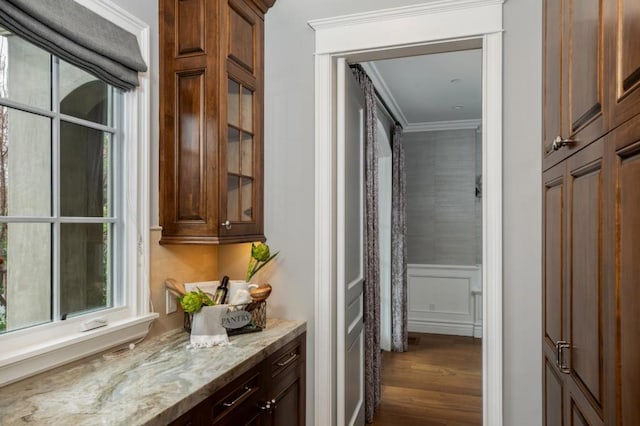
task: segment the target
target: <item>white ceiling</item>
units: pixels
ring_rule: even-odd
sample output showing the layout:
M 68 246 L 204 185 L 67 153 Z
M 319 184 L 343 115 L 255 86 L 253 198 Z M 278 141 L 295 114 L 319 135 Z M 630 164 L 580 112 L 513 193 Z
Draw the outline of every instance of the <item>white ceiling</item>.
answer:
M 468 50 L 376 61 L 361 64 L 370 76 L 380 95 L 407 132 L 452 127 L 478 127 L 482 114 L 482 90 L 481 75 L 482 53 L 480 49 Z

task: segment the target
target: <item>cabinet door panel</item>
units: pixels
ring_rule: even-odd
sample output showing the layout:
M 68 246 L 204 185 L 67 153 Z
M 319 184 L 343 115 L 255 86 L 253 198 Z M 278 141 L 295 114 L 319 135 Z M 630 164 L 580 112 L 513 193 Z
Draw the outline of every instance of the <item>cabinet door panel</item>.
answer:
M 601 137 L 607 129 L 603 112 L 605 94 L 604 75 L 604 21 L 601 0 L 546 0 L 545 5 L 545 14 L 544 81 L 543 85 L 544 125 L 543 129 L 544 169 L 549 168 Z M 552 142 L 557 137 L 574 140 L 574 143 L 556 150 L 552 150 Z
M 610 103 L 609 110 L 613 128 L 623 123 L 640 112 L 640 60 L 640 27 L 638 23 L 640 19 L 640 3 L 636 0 L 612 0 L 605 2 L 606 10 L 607 51 L 609 52 L 607 58 L 609 81 L 609 95 Z
M 280 394 L 274 399 L 275 403 L 273 407 L 272 420 L 272 426 L 283 426 L 300 425 L 304 424 L 304 420 L 300 411 L 300 381 L 299 378 L 293 382 Z
M 257 19 L 253 13 L 247 11 L 248 8 L 241 3 L 233 1 L 229 3 L 228 16 L 229 21 L 228 26 L 228 36 L 227 34 L 228 43 L 229 57 L 245 68 L 253 74 L 255 66 L 256 32 L 256 23 Z
M 604 426 L 604 423 L 599 413 L 595 410 L 593 405 L 575 383 L 575 381 L 570 378 L 565 379 L 565 392 L 566 396 L 565 405 L 567 407 L 565 415 L 565 423 L 571 426 Z
M 565 179 L 565 167 L 563 163 L 546 172 L 543 177 L 544 183 L 543 207 L 544 217 L 544 256 L 543 260 L 544 276 L 543 292 L 544 292 L 543 326 L 545 341 L 553 352 L 556 342 L 563 339 L 562 326 L 564 316 L 563 311 L 563 299 L 562 295 L 564 279 L 563 275 L 564 253 L 564 225 L 565 211 L 564 207 Z
M 182 55 L 204 53 L 205 51 L 205 9 L 204 0 L 179 0 L 176 5 L 177 18 L 176 21 L 176 29 L 177 49 L 176 56 Z
M 550 360 L 545 357 L 544 386 L 544 406 L 545 410 L 544 423 L 545 426 L 561 426 L 564 424 L 563 419 L 563 382 L 554 366 L 555 360 Z
M 640 228 L 640 141 L 619 151 L 617 161 L 619 194 L 617 207 L 619 246 L 619 283 L 616 294 L 619 344 L 619 382 L 615 393 L 621 396 L 618 406 L 620 410 L 618 414 L 622 425 L 631 425 L 640 424 L 640 405 L 637 400 L 640 393 L 640 269 L 639 253 Z
M 562 44 L 563 2 L 556 0 L 544 0 L 544 7 L 544 58 L 543 105 L 543 150 L 558 136 L 562 134 L 562 59 L 563 53 Z
M 602 85 L 602 50 L 601 35 L 603 30 L 601 17 L 600 0 L 569 0 L 568 10 L 569 22 L 568 28 L 570 45 L 566 51 L 568 55 L 568 89 L 570 134 L 574 134 L 602 115 L 603 94 Z
M 197 221 L 206 222 L 205 189 L 206 173 L 204 168 L 206 152 L 204 145 L 204 126 L 205 70 L 198 70 L 176 74 L 178 126 L 176 138 L 176 162 L 178 166 L 178 172 L 176 189 L 177 195 L 177 222 L 185 221 L 190 222 Z
M 602 408 L 603 378 L 603 355 L 602 348 L 603 336 L 602 311 L 602 242 L 603 210 L 602 159 L 604 140 L 599 140 L 568 160 L 570 186 L 569 191 L 569 272 L 570 276 L 568 290 L 570 301 L 569 341 L 571 345 L 570 354 L 571 375 L 577 380 L 589 397 L 598 407 Z

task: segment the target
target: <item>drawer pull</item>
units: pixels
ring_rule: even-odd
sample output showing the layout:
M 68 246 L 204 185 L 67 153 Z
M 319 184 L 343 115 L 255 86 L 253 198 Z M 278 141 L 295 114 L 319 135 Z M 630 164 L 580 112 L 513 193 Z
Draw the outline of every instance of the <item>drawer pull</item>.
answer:
M 237 397 L 237 398 L 230 402 L 225 402 L 224 401 L 223 406 L 228 408 L 233 406 L 247 395 L 252 392 L 253 388 L 246 386 L 243 393 Z
M 294 352 L 290 353 L 290 354 L 288 359 L 282 362 L 278 362 L 277 365 L 277 366 L 282 367 L 284 367 L 288 365 L 295 360 L 298 356 L 298 354 Z

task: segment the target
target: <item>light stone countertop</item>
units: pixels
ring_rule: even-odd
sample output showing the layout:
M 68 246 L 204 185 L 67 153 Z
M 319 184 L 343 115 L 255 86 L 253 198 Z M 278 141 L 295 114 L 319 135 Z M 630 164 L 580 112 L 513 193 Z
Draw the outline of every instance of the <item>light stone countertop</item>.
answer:
M 306 331 L 306 322 L 270 319 L 264 331 L 230 337 L 231 345 L 200 349 L 187 349 L 189 335 L 181 329 L 173 330 L 141 343 L 134 349 L 92 358 L 71 367 L 62 367 L 0 388 L 0 425 L 163 425 L 175 419 L 228 383 Z

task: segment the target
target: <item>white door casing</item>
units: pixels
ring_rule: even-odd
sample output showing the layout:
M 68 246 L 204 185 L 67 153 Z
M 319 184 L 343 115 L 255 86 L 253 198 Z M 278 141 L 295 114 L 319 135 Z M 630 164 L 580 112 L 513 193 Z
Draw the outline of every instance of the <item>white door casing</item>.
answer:
M 489 426 L 503 426 L 502 348 L 502 4 L 505 0 L 437 0 L 422 4 L 309 21 L 316 34 L 315 69 L 315 267 L 315 330 L 314 419 L 317 426 L 337 425 L 337 362 L 336 351 L 337 339 L 336 312 L 340 310 L 337 299 L 337 246 L 336 211 L 338 187 L 336 180 L 337 59 L 344 58 L 352 63 L 432 53 L 445 44 L 475 39 L 483 41 L 483 107 L 482 128 L 483 158 L 483 280 L 484 285 L 483 298 L 483 424 Z
M 364 425 L 364 330 L 363 326 L 364 304 L 363 295 L 364 269 L 364 139 L 365 100 L 363 93 L 344 59 L 339 59 L 337 71 L 337 176 L 337 286 L 337 413 L 337 425 Z

